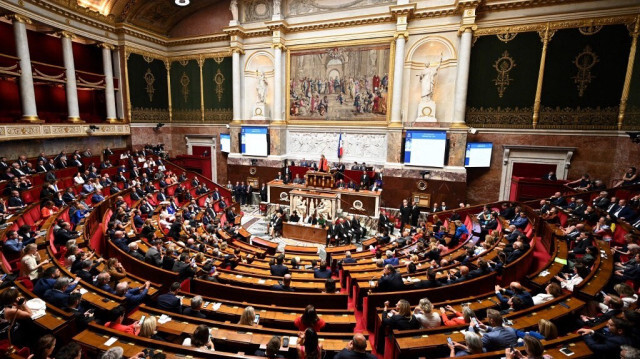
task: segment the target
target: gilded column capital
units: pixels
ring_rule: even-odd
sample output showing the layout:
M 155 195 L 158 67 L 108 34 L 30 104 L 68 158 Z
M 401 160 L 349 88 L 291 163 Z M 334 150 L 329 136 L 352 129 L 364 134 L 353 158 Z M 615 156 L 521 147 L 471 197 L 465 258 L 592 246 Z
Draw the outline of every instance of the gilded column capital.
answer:
M 73 39 L 77 36 L 76 35 L 68 31 L 61 31 L 57 34 L 62 38 L 68 38 Z
M 163 62 L 168 73 L 169 72 L 170 72 L 171 65 L 171 61 L 167 60 L 169 59 L 164 59 Z
M 409 34 L 409 32 L 408 31 L 404 31 L 402 32 L 396 32 L 394 35 L 394 40 L 396 40 L 400 37 L 402 37 L 406 40 L 404 41 L 408 40 Z
M 553 37 L 556 31 L 557 30 L 552 30 L 551 27 L 549 23 L 547 23 L 544 30 L 539 30 L 538 33 L 543 43 L 544 44 L 548 43 Z
M 14 22 L 18 22 L 28 24 L 32 24 L 32 20 L 27 17 L 23 15 L 17 14 L 10 14 L 6 15 L 7 19 L 11 20 Z
M 203 66 L 205 61 L 204 57 L 201 55 L 197 60 L 198 64 L 200 68 L 201 70 Z
M 115 46 L 111 44 L 105 43 L 101 43 L 97 45 L 97 46 L 104 49 L 108 49 L 112 51 L 115 49 Z
M 458 30 L 458 36 L 465 32 L 469 31 L 473 32 L 477 30 L 477 24 L 475 23 L 476 15 L 476 11 L 477 3 L 473 2 L 464 2 L 462 1 L 457 5 L 462 8 L 462 15 L 460 27 Z
M 287 48 L 284 44 L 280 43 L 273 43 L 271 46 L 271 48 L 275 49 L 277 48 L 283 51 L 286 51 L 287 49 Z
M 230 50 L 232 54 L 235 53 L 237 53 L 241 55 L 245 55 L 243 54 L 245 53 L 243 49 L 239 47 L 231 47 Z

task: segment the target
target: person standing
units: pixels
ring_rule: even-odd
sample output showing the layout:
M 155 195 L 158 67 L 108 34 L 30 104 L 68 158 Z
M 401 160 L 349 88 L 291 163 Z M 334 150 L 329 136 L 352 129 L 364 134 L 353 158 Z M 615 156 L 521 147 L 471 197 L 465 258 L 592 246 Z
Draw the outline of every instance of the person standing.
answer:
M 405 226 L 405 225 L 410 223 L 411 215 L 412 211 L 408 204 L 408 200 L 404 199 L 402 204 L 399 210 L 400 218 L 401 216 L 401 221 L 400 232 L 402 232 Z

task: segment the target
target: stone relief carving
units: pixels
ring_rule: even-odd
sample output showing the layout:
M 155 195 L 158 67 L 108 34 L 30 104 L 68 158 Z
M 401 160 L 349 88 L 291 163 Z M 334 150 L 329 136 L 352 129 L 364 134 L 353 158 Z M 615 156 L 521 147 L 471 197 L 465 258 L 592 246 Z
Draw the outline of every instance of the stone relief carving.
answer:
M 329 159 L 336 157 L 337 146 L 340 134 L 339 132 L 320 132 L 316 133 L 302 132 L 289 132 L 287 136 L 287 154 L 311 160 L 317 160 L 321 154 L 325 154 Z M 387 148 L 386 134 L 362 134 L 342 133 L 344 153 L 343 161 L 348 162 L 352 160 L 378 163 L 385 161 Z
M 249 0 L 242 4 L 244 11 L 244 22 L 250 22 L 257 21 L 270 20 L 272 16 L 273 10 L 273 4 L 271 0 Z
M 287 11 L 287 15 L 291 16 L 308 14 L 320 12 L 334 11 L 338 11 L 350 8 L 358 8 L 375 5 L 395 2 L 395 0 L 289 0 L 286 7 Z

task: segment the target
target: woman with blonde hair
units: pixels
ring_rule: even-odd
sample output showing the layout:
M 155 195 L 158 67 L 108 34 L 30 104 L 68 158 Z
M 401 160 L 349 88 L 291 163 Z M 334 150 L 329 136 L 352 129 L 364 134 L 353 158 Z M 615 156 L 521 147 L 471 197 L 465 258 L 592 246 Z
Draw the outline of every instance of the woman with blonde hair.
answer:
M 556 298 L 560 297 L 563 293 L 563 291 L 559 284 L 552 282 L 545 287 L 545 292 L 536 295 L 532 297 L 534 305 L 542 304 Z
M 538 322 L 538 331 L 534 331 L 524 332 L 516 329 L 516 334 L 519 338 L 523 338 L 527 336 L 531 336 L 537 339 L 542 340 L 552 340 L 558 338 L 558 331 L 556 325 L 550 321 L 545 319 L 540 319 Z
M 140 325 L 140 330 L 137 336 L 159 340 L 163 340 L 165 339 L 157 335 L 157 322 L 156 317 L 152 315 L 152 316 L 145 317 L 144 321 Z
M 384 305 L 383 316 L 382 314 L 383 319 L 382 324 L 388 326 L 392 329 L 404 330 L 413 329 L 418 329 L 422 326 L 419 320 L 412 314 L 410 305 L 407 300 L 402 299 L 398 301 L 394 310 L 389 311 L 389 301 L 385 301 Z
M 37 244 L 31 243 L 24 248 L 23 252 L 24 254 L 20 261 L 20 277 L 29 277 L 30 280 L 34 280 L 38 277 L 38 273 L 41 267 L 49 263 L 49 260 L 42 261 L 40 256 L 37 250 Z
M 441 325 L 441 318 L 438 313 L 433 311 L 433 306 L 428 298 L 424 298 L 419 301 L 419 305 L 414 309 L 414 314 L 416 319 L 420 322 L 423 329 L 429 328 L 433 328 L 437 327 Z
M 238 324 L 243 325 L 253 326 L 255 323 L 255 311 L 253 307 L 251 306 L 247 306 L 244 310 L 238 323 Z

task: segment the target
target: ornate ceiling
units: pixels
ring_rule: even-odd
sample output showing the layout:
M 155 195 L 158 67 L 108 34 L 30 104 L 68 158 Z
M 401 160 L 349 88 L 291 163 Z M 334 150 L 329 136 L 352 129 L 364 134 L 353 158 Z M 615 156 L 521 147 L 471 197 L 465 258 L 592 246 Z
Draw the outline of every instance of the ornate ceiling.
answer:
M 199 11 L 207 7 L 214 5 L 222 5 L 221 3 L 228 4 L 224 8 L 228 9 L 229 0 L 191 0 L 191 5 L 183 7 L 175 5 L 174 0 L 69 0 L 72 1 L 77 1 L 79 5 L 98 12 L 105 16 L 109 15 L 113 15 L 117 22 L 125 22 L 151 31 L 159 34 L 168 35 L 175 26 L 183 20 L 195 14 Z

